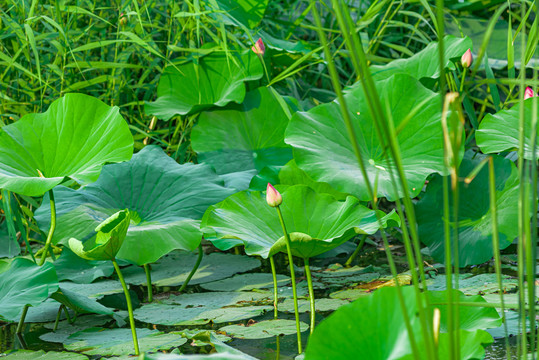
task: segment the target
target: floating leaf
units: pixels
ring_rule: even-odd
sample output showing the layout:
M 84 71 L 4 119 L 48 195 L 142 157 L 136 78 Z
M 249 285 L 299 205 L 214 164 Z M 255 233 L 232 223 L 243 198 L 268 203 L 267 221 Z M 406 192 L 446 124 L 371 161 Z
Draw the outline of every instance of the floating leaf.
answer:
M 230 194 L 231 190 L 224 187 L 222 180 L 208 165 L 178 164 L 168 156 L 158 146 L 148 146 L 133 156 L 130 162 L 105 166 L 99 179 L 94 183 L 78 190 L 61 187 L 54 190 L 58 210 L 57 226 L 53 239 L 54 243 L 64 243 L 71 237 L 82 239 L 93 233 L 96 226 L 111 215 L 121 209 L 128 209 L 132 215 L 124 245 L 116 256 L 140 265 L 153 262 L 174 249 L 194 250 L 198 245 L 202 237 L 197 220 L 201 218 L 207 207 L 220 201 Z M 36 213 L 36 218 L 41 228 L 49 228 L 50 208 L 45 204 Z
M 51 295 L 51 299 L 52 298 L 75 311 L 77 314 L 82 313 L 91 313 L 109 315 L 113 315 L 113 310 L 109 308 L 102 305 L 95 300 L 75 292 L 62 288 L 62 285 L 60 283 L 60 290 Z
M 114 329 L 90 328 L 71 335 L 64 343 L 66 349 L 72 351 L 79 351 L 88 355 L 113 356 L 128 355 L 133 354 L 133 345 L 131 333 L 131 329 Z M 188 342 L 177 332 L 164 333 L 156 330 L 151 330 L 145 329 L 136 329 L 138 338 L 139 347 L 141 352 L 154 352 L 160 350 L 168 350 L 172 348 L 178 347 Z
M 196 325 L 205 324 L 210 322 L 217 323 L 232 322 L 247 319 L 261 315 L 265 312 L 271 310 L 273 306 L 263 305 L 253 305 L 263 300 L 268 304 L 271 302 L 270 295 L 264 293 L 232 292 L 220 292 L 218 293 L 209 292 L 205 293 L 186 294 L 178 296 L 172 296 L 158 303 L 154 303 L 143 306 L 135 311 L 134 315 L 137 320 L 153 324 L 170 325 L 168 326 L 181 325 Z
M 396 128 L 407 122 L 397 134 L 404 173 L 409 186 L 408 192 L 413 196 L 419 194 L 428 175 L 432 173 L 446 174 L 444 160 L 439 96 L 423 86 L 418 81 L 407 75 L 397 74 L 375 83 L 380 98 L 384 99 L 384 111 L 386 116 L 391 118 Z M 361 200 L 369 200 L 366 181 L 363 177 L 345 126 L 340 107 L 336 101 L 318 106 L 307 112 L 298 112 L 294 115 L 286 132 L 286 142 L 294 147 L 294 157 L 298 166 L 316 181 L 328 183 L 338 191 L 353 194 Z M 391 200 L 404 195 L 402 189 L 395 193 L 389 170 L 396 174 L 394 163 L 389 164 L 375 131 L 375 121 L 370 113 L 366 97 L 359 86 L 344 97 L 346 102 L 372 189 L 377 182 L 378 197 L 385 197 Z
M 104 163 L 130 160 L 133 149 L 133 138 L 117 107 L 110 107 L 99 100 L 88 95 L 70 93 L 52 103 L 46 112 L 39 114 L 26 114 L 18 122 L 0 128 L 0 187 L 26 196 L 40 196 L 69 178 L 81 184 L 91 183 L 97 179 Z
M 278 319 L 276 320 L 267 320 L 255 323 L 249 326 L 235 325 L 231 325 L 225 326 L 219 329 L 220 330 L 235 338 L 244 339 L 256 339 L 269 338 L 275 336 L 296 334 L 296 322 L 293 320 Z M 303 332 L 305 331 L 310 327 L 306 324 L 300 321 L 300 331 Z
M 320 299 L 315 299 L 315 306 L 316 312 L 327 312 L 336 310 L 342 306 L 346 305 L 350 302 L 342 299 L 334 299 L 322 298 Z M 278 310 L 283 312 L 294 313 L 295 309 L 293 299 L 285 299 L 285 301 L 278 306 Z M 303 313 L 310 312 L 310 301 L 299 299 L 298 302 L 298 312 Z
M 241 103 L 245 96 L 245 87 L 244 82 L 259 79 L 263 76 L 263 72 L 261 62 L 255 54 L 249 51 L 243 54 L 231 53 L 226 54 L 220 53 L 215 53 L 199 58 L 195 61 L 180 65 L 167 67 L 161 76 L 157 90 L 157 98 L 155 102 L 145 104 L 146 114 L 153 115 L 162 120 L 168 120 L 174 116 L 195 113 L 214 106 L 222 107 L 231 102 Z
M 198 123 L 193 129 L 191 135 L 192 149 L 198 153 L 198 161 L 211 164 L 219 174 L 223 174 L 227 180 L 227 184 L 239 190 L 243 190 L 247 188 L 252 177 L 266 166 L 274 167 L 286 164 L 292 157 L 292 148 L 284 143 L 284 132 L 289 122 L 289 118 L 282 106 L 287 106 L 277 93 L 266 87 L 261 87 L 247 93 L 242 104 L 230 104 L 227 108 L 204 112 L 200 115 Z
M 476 133 L 477 144 L 484 153 L 497 153 L 519 147 L 519 128 L 520 108 L 524 105 L 524 125 L 527 130 L 524 134 L 524 158 L 530 160 L 534 156 L 531 147 L 531 141 L 539 142 L 539 137 L 536 133 L 534 140 L 530 131 L 532 126 L 533 110 L 533 99 L 526 99 L 523 104 L 518 103 L 509 109 L 502 110 L 494 114 L 487 114 L 480 124 L 479 128 Z M 535 158 L 539 157 L 539 150 L 536 149 Z
M 341 244 L 362 231 L 373 233 L 378 229 L 375 212 L 359 204 L 356 198 L 349 196 L 344 203 L 338 201 L 328 194 L 317 194 L 311 188 L 301 185 L 287 187 L 282 194 L 283 202 L 280 207 L 290 236 L 293 255 L 303 257 L 311 257 L 324 252 Z M 244 242 L 246 254 L 267 257 L 284 250 L 284 238 L 277 213 L 273 208 L 267 205 L 265 195 L 261 192 L 252 192 L 244 191 L 231 196 L 221 203 L 209 208 L 204 217 L 201 225 L 207 239 L 220 249 L 225 250 Z
M 73 324 L 66 320 L 60 321 L 56 330 L 51 332 L 46 333 L 39 336 L 41 340 L 49 342 L 63 343 L 70 335 L 88 328 L 102 326 L 111 321 L 111 317 L 102 315 L 96 316 L 89 315 L 85 316 L 78 316 L 76 320 Z M 45 328 L 53 330 L 55 323 L 49 323 L 44 325 Z
M 273 289 L 273 278 L 272 274 L 266 273 L 250 273 L 248 274 L 236 275 L 230 278 L 213 282 L 202 284 L 201 287 L 206 290 L 213 291 L 249 291 L 255 289 Z M 277 286 L 284 286 L 290 284 L 290 279 L 288 276 L 277 274 Z
M 235 274 L 249 271 L 258 268 L 261 264 L 260 260 L 252 257 L 222 253 L 213 253 L 204 256 L 195 274 L 190 281 L 189 284 L 193 285 L 206 283 L 230 277 Z M 184 252 L 174 252 L 162 258 L 155 263 L 151 265 L 152 283 L 157 286 L 178 286 L 182 285 L 191 271 L 196 261 L 196 257 L 193 254 Z M 138 267 L 129 267 L 122 271 L 125 277 L 126 282 L 138 285 L 146 285 L 146 277 L 144 271 Z
M 42 350 L 37 351 L 27 350 L 18 350 L 7 355 L 8 360 L 87 360 L 88 358 L 82 354 L 78 354 L 70 352 L 60 352 L 52 351 L 46 352 Z
M 460 199 L 458 212 L 459 252 L 459 262 L 460 266 L 483 263 L 493 257 L 492 242 L 492 219 L 490 209 L 489 190 L 487 185 L 489 180 L 488 167 L 484 166 L 471 183 L 467 184 L 459 180 L 459 195 Z M 518 222 L 518 196 L 519 178 L 516 166 L 509 160 L 493 156 L 495 172 L 497 217 L 501 249 L 507 248 L 518 235 L 518 227 L 514 225 Z M 438 205 L 443 203 L 443 180 L 441 176 L 435 176 L 429 183 L 426 193 L 416 205 L 416 213 L 420 240 L 429 247 L 431 255 L 438 261 L 444 261 L 444 241 L 443 208 Z M 459 179 L 464 179 L 487 156 L 468 150 L 465 155 L 459 169 Z M 454 213 L 450 203 L 450 214 Z M 454 227 L 452 220 L 449 226 Z
M 58 288 L 58 280 L 53 264 L 47 263 L 40 267 L 30 260 L 23 258 L 16 258 L 11 263 L 9 269 L 2 273 L 0 277 L 0 319 L 7 321 L 18 321 L 25 305 L 36 306 L 48 299 Z
M 482 295 L 495 293 L 499 292 L 499 286 L 496 274 L 491 273 L 475 275 L 469 274 L 464 274 L 460 273 L 458 282 L 460 291 L 467 295 Z M 445 275 L 437 275 L 434 279 L 427 279 L 426 283 L 429 290 L 446 290 L 447 281 Z M 512 292 L 518 288 L 518 280 L 510 277 L 510 276 L 502 274 L 502 291 L 505 293 Z

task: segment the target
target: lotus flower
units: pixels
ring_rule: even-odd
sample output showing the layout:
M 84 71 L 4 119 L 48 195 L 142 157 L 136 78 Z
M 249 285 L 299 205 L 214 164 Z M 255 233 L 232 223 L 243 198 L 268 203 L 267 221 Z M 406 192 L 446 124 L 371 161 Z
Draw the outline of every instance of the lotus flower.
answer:
M 524 100 L 531 98 L 535 96 L 537 96 L 536 95 L 531 87 L 526 87 L 524 95 Z
M 254 53 L 260 55 L 260 56 L 264 56 L 265 50 L 265 46 L 261 38 L 259 38 L 256 42 L 251 48 Z
M 266 200 L 269 206 L 274 207 L 275 207 L 279 206 L 282 202 L 282 195 L 269 183 L 268 182 L 266 193 Z
M 469 49 L 462 55 L 461 59 L 461 63 L 464 68 L 469 68 L 471 65 L 473 61 L 473 57 L 470 49 Z

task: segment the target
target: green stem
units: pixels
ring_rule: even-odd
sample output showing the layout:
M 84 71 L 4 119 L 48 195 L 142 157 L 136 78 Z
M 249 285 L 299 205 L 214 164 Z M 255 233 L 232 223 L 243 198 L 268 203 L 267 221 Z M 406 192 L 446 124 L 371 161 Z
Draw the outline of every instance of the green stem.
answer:
M 198 255 L 197 260 L 193 268 L 185 281 L 179 290 L 179 292 L 183 292 L 187 286 L 189 282 L 196 272 L 201 262 L 203 255 L 203 251 L 201 242 L 198 247 Z
M 49 250 L 56 225 L 56 215 L 55 202 L 54 198 L 53 189 L 49 190 L 50 203 L 51 217 L 51 222 L 50 227 L 46 241 L 45 246 L 42 253 L 40 261 L 39 266 L 42 266 L 45 262 Z
M 357 256 L 363 247 L 367 237 L 367 235 L 363 235 L 363 236 L 358 244 L 358 245 L 355 250 L 349 258 L 345 263 L 344 266 L 347 267 L 351 266 L 351 264 Z
M 139 356 L 139 348 L 137 336 L 135 326 L 135 320 L 134 320 L 132 304 L 130 295 L 126 284 L 124 278 L 118 265 L 115 259 L 112 259 L 112 262 L 121 283 L 123 288 L 126 299 L 128 310 L 131 329 L 133 340 L 134 347 L 135 351 L 135 355 Z
M 273 280 L 274 292 L 274 319 L 278 319 L 278 287 L 276 274 L 276 270 L 274 261 L 273 256 L 269 256 L 271 267 Z
M 151 276 L 151 270 L 148 264 L 144 264 L 143 266 L 145 271 L 147 283 L 148 301 L 148 302 L 152 302 L 153 300 L 153 292 Z
M 29 308 L 29 305 L 25 305 L 22 312 L 20 320 L 17 327 L 16 332 L 18 334 L 22 333 L 23 328 L 25 319 L 26 316 Z
M 464 83 L 465 82 L 466 74 L 468 69 L 465 66 L 464 69 L 462 73 L 461 83 L 460 86 L 459 93 L 461 93 L 462 95 Z
M 305 271 L 306 279 L 307 277 L 309 295 L 310 305 L 310 334 L 312 334 L 314 330 L 315 324 L 315 304 L 314 291 L 312 282 L 312 278 L 309 263 L 309 258 L 304 258 Z
M 64 305 L 62 304 L 59 308 L 59 310 L 58 310 L 55 322 L 53 329 L 53 333 L 54 332 L 57 330 L 59 323 L 61 315 Z
M 297 335 L 298 347 L 298 353 L 301 354 L 302 352 L 301 333 L 299 319 L 298 303 L 295 276 L 294 266 L 289 235 L 288 234 L 281 211 L 279 206 L 276 206 L 276 208 L 285 238 L 288 257 L 289 263 L 293 294 L 296 324 Z

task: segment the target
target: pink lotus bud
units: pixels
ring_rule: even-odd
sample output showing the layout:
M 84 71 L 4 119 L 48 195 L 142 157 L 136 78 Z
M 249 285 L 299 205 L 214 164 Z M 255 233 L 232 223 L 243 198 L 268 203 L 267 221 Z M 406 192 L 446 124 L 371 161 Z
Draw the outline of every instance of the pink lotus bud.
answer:
M 524 95 L 524 100 L 531 98 L 535 96 L 537 96 L 536 95 L 531 87 L 526 87 Z
M 268 182 L 266 193 L 266 200 L 269 206 L 274 207 L 275 207 L 279 206 L 282 202 L 282 195 L 269 183 Z
M 469 49 L 462 55 L 461 59 L 461 63 L 464 68 L 469 68 L 471 65 L 473 61 L 473 57 L 470 49 Z
M 121 15 L 120 13 L 119 22 L 122 27 L 126 25 L 128 21 L 128 20 L 125 14 L 122 11 Z
M 254 46 L 251 47 L 252 51 L 256 54 L 263 56 L 265 52 L 265 46 L 261 38 L 259 38 L 256 42 Z

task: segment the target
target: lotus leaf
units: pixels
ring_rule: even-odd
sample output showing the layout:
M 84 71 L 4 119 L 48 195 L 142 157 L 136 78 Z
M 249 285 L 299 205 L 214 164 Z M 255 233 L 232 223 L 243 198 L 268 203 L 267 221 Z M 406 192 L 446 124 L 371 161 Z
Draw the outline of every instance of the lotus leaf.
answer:
M 247 273 L 249 274 L 236 275 L 230 278 L 207 283 L 200 285 L 203 289 L 211 291 L 246 291 L 266 289 L 273 289 L 273 276 L 269 273 Z M 290 279 L 287 275 L 276 274 L 277 286 L 280 287 L 290 284 Z
M 37 351 L 27 350 L 18 350 L 14 352 L 7 355 L 8 360 L 87 360 L 88 358 L 82 354 L 78 354 L 70 352 L 60 352 L 52 351 L 46 352 L 42 350 Z
M 95 229 L 96 234 L 84 243 L 74 238 L 69 238 L 69 246 L 74 253 L 83 258 L 89 260 L 114 260 L 122 245 L 126 236 L 130 221 L 130 214 L 128 210 L 122 210 L 112 215 L 99 224 Z
M 409 186 L 408 192 L 413 196 L 419 194 L 428 175 L 435 173 L 446 174 L 446 168 L 444 163 L 440 103 L 439 96 L 423 86 L 415 79 L 407 75 L 398 74 L 376 82 L 376 89 L 386 105 L 384 109 L 386 117 L 391 118 L 396 128 L 407 121 L 397 136 L 402 157 L 403 170 Z M 362 200 L 369 200 L 366 181 L 363 177 L 345 126 L 340 107 L 336 101 L 316 107 L 307 112 L 298 112 L 294 115 L 286 132 L 286 142 L 294 147 L 294 157 L 298 166 L 316 181 L 326 182 L 339 191 L 352 194 Z M 400 188 L 397 197 L 390 176 L 389 167 L 396 174 L 394 163 L 388 160 L 376 134 L 374 120 L 370 113 L 366 98 L 362 88 L 358 87 L 345 96 L 360 150 L 372 188 L 377 183 L 378 197 L 385 197 L 391 200 L 404 195 Z
M 71 237 L 87 239 L 97 225 L 112 214 L 123 208 L 130 209 L 131 219 L 124 245 L 116 256 L 140 265 L 153 262 L 174 249 L 194 250 L 198 245 L 202 237 L 198 221 L 209 205 L 215 204 L 231 194 L 232 190 L 224 187 L 221 179 L 208 165 L 178 164 L 168 156 L 157 146 L 147 146 L 126 163 L 106 165 L 98 181 L 78 190 L 61 187 L 54 190 L 57 206 L 57 225 L 53 240 L 56 243 L 64 243 Z M 48 228 L 50 207 L 46 204 L 36 212 L 36 218 L 41 228 Z
M 70 280 L 77 283 L 86 284 L 92 283 L 95 280 L 100 277 L 108 277 L 114 272 L 113 265 L 107 261 L 92 261 L 84 259 L 76 255 L 68 247 L 64 247 L 61 255 L 54 263 L 59 280 Z
M 329 194 L 317 194 L 309 187 L 302 185 L 294 185 L 286 188 L 282 194 L 283 202 L 280 206 L 290 237 L 293 255 L 303 257 L 311 257 L 324 252 L 343 243 L 362 231 L 373 233 L 378 230 L 377 220 L 375 212 L 361 205 L 357 199 L 350 196 L 343 202 L 338 201 Z M 201 226 L 207 239 L 220 249 L 225 250 L 242 243 L 245 245 L 245 250 L 248 255 L 259 255 L 265 258 L 284 250 L 284 238 L 277 213 L 274 209 L 267 205 L 265 194 L 257 191 L 244 191 L 233 195 L 222 202 L 209 208 L 204 216 Z
M 161 77 L 157 90 L 157 98 L 155 102 L 145 104 L 145 110 L 147 114 L 153 115 L 162 120 L 168 120 L 177 115 L 184 115 L 198 112 L 214 106 L 222 107 L 231 102 L 241 103 L 245 96 L 245 87 L 244 82 L 259 79 L 263 76 L 263 72 L 261 62 L 253 52 L 249 51 L 243 54 L 233 53 L 213 53 L 181 65 L 167 67 Z
M 276 319 L 278 320 L 267 320 L 255 323 L 248 326 L 236 325 L 230 325 L 222 327 L 218 330 L 226 332 L 229 335 L 235 338 L 246 339 L 259 339 L 282 335 L 291 335 L 296 333 L 296 324 L 294 320 Z M 302 322 L 300 322 L 301 332 L 308 330 L 309 326 Z
M 467 184 L 463 181 L 459 181 L 459 192 L 460 198 L 465 200 L 459 202 L 458 216 L 459 234 L 459 264 L 463 266 L 482 263 L 488 260 L 493 256 L 492 243 L 492 220 L 490 206 L 488 183 L 488 167 L 484 166 L 471 183 Z M 495 171 L 497 216 L 500 241 L 500 248 L 505 249 L 518 235 L 518 206 L 519 178 L 516 166 L 509 160 L 494 155 L 493 159 Z M 444 241 L 443 208 L 438 205 L 443 203 L 443 180 L 441 176 L 435 176 L 429 183 L 426 193 L 416 205 L 418 229 L 420 240 L 429 247 L 431 255 L 440 262 L 444 260 Z M 465 155 L 459 169 L 459 177 L 463 179 L 487 156 L 468 150 Z
M 0 128 L 0 187 L 26 196 L 40 196 L 69 178 L 81 184 L 91 183 L 97 179 L 104 163 L 124 161 L 131 158 L 133 150 L 133 138 L 117 107 L 110 107 L 99 100 L 90 96 L 72 93 L 54 101 L 46 112 L 38 114 L 26 114 L 18 122 Z
M 242 191 L 247 188 L 252 177 L 266 166 L 277 167 L 286 164 L 292 157 L 292 148 L 284 143 L 284 133 L 289 121 L 289 116 L 283 107 L 287 107 L 282 98 L 273 89 L 262 87 L 247 93 L 242 104 L 232 104 L 223 109 L 218 109 L 203 112 L 200 116 L 198 125 L 193 128 L 191 137 L 192 147 L 198 154 L 198 160 L 212 165 L 218 173 L 226 176 L 227 184 Z
M 64 343 L 65 349 L 73 351 L 80 351 L 85 354 L 90 355 L 110 356 L 113 355 L 128 355 L 133 354 L 133 346 L 130 329 L 115 329 L 89 328 L 71 335 Z M 181 337 L 179 333 L 174 332 L 164 333 L 154 330 L 142 328 L 136 330 L 138 335 L 140 348 L 140 352 L 154 352 L 158 350 L 166 350 L 183 345 L 187 340 Z
M 412 350 L 396 287 L 383 288 L 348 305 L 343 306 L 318 325 L 310 339 L 306 351 L 305 359 L 309 360 L 324 359 L 350 359 L 354 358 L 377 359 L 413 359 Z M 464 310 L 470 312 L 466 314 L 474 317 L 473 325 L 468 326 L 471 330 L 460 330 L 461 351 L 461 359 L 469 359 L 482 358 L 484 351 L 483 345 L 493 341 L 491 336 L 483 330 L 475 330 L 479 327 L 483 328 L 495 325 L 491 313 L 485 314 L 483 308 L 470 307 Z M 417 315 L 418 310 L 414 289 L 410 287 L 402 287 L 405 309 L 410 319 L 410 323 L 419 349 L 424 348 L 423 339 L 421 335 L 421 324 Z M 443 332 L 440 336 L 438 352 L 440 359 L 448 359 L 448 337 Z M 419 354 L 421 359 L 426 358 L 427 353 L 422 349 Z M 342 328 L 347 328 L 347 336 L 342 336 Z M 440 308 L 442 316 L 445 320 L 445 308 Z M 464 329 L 467 319 L 460 318 Z M 445 330 L 445 323 L 440 327 Z M 441 295 L 430 295 L 435 298 Z
M 478 130 L 476 133 L 476 138 L 477 144 L 484 153 L 498 153 L 507 150 L 519 147 L 519 115 L 521 106 L 524 106 L 524 125 L 526 130 L 524 133 L 525 138 L 524 149 L 524 158 L 528 159 L 532 159 L 533 153 L 531 145 L 532 140 L 537 144 L 539 137 L 536 132 L 535 139 L 532 139 L 531 129 L 533 114 L 533 99 L 526 99 L 523 104 L 519 103 L 509 109 L 500 111 L 494 114 L 487 114 L 481 122 Z M 536 147 L 535 154 L 535 158 L 539 157 L 539 151 Z
M 33 306 L 39 305 L 50 297 L 58 288 L 58 280 L 53 264 L 47 263 L 40 267 L 30 260 L 23 258 L 15 258 L 11 263 L 9 269 L 2 273 L 0 277 L 0 319 L 7 321 L 18 321 L 22 311 L 26 305 Z

